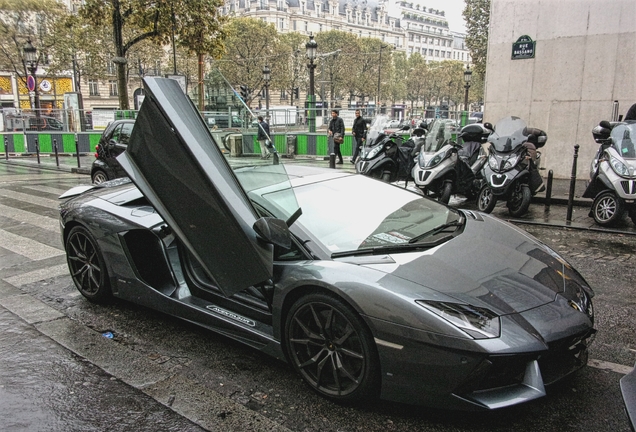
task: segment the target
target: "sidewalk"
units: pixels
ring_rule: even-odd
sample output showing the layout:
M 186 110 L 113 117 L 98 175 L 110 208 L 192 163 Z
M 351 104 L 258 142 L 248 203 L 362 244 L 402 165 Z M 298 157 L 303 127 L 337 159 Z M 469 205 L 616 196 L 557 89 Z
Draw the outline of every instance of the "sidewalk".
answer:
M 500 218 L 516 224 L 529 224 L 578 229 L 629 235 L 636 235 L 636 227 L 627 216 L 617 226 L 609 228 L 602 227 L 596 224 L 593 218 L 588 216 L 592 203 L 592 199 L 581 197 L 586 187 L 586 181 L 582 179 L 576 179 L 572 205 L 571 220 L 567 221 L 570 184 L 570 179 L 553 179 L 550 199 L 546 196 L 548 185 L 545 177 L 546 190 L 533 197 L 532 204 L 527 214 L 519 218 L 511 218 L 504 202 L 498 203 L 492 214 Z M 93 154 L 81 154 L 79 160 L 79 167 L 77 157 L 73 154 L 60 154 L 58 158 L 59 166 L 54 156 L 41 155 L 39 165 L 36 155 L 10 155 L 8 161 L 2 153 L 0 163 L 32 167 L 41 169 L 54 170 L 81 174 L 90 176 L 91 165 L 94 159 Z M 329 168 L 329 160 L 321 156 L 300 156 L 290 159 L 281 154 L 281 164 L 297 164 L 314 165 Z M 230 164 L 234 166 L 271 163 L 271 159 L 263 162 L 257 155 L 252 156 L 228 157 Z M 452 197 L 450 204 L 457 207 L 476 210 L 476 204 L 459 197 Z M 337 169 L 355 173 L 355 167 L 345 157 L 345 164 L 337 165 Z M 88 184 L 91 178 L 87 177 Z

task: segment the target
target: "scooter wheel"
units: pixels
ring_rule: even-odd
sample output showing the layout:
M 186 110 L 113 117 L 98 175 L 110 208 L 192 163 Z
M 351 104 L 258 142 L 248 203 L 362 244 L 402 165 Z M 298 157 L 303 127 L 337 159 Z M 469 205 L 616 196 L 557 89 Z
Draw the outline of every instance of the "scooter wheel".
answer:
M 629 215 L 633 223 L 636 225 L 636 208 L 632 207 L 629 212 Z
M 521 184 L 518 190 L 515 190 L 508 202 L 508 206 L 509 214 L 514 217 L 519 217 L 525 214 L 528 210 L 530 204 L 531 198 L 531 194 L 529 186 L 525 184 Z
M 592 209 L 593 216 L 597 224 L 604 226 L 609 226 L 614 224 L 622 218 L 624 211 L 624 202 L 612 192 L 607 191 L 598 195 L 593 202 Z
M 381 177 L 381 179 L 384 183 L 385 182 L 389 183 L 391 179 L 391 173 L 389 172 L 384 172 Z
M 483 186 L 478 195 L 477 200 L 477 206 L 480 211 L 487 213 L 491 213 L 495 207 L 497 199 L 493 194 L 491 189 L 487 186 Z
M 449 203 L 452 191 L 452 182 L 448 181 L 445 181 L 442 185 L 440 189 L 440 193 L 439 202 L 446 204 L 448 204 Z

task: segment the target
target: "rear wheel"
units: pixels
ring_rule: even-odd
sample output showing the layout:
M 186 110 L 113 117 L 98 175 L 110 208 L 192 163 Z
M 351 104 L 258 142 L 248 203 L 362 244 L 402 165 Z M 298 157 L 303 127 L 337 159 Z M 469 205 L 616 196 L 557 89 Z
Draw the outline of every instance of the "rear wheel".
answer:
M 487 186 L 483 186 L 478 195 L 477 200 L 477 206 L 480 211 L 487 213 L 491 213 L 495 207 L 497 199 L 493 194 L 491 188 Z
M 90 301 L 96 303 L 106 303 L 112 296 L 108 277 L 104 260 L 100 249 L 97 242 L 86 228 L 79 226 L 75 226 L 69 233 L 65 246 L 68 266 L 73 280 L 80 293 Z
M 529 186 L 525 184 L 517 184 L 513 193 L 508 202 L 508 206 L 509 214 L 514 217 L 519 217 L 525 214 L 528 210 L 531 200 L 531 192 Z
M 379 365 L 372 335 L 358 315 L 339 299 L 328 294 L 316 293 L 301 298 L 292 306 L 286 318 L 285 333 L 285 343 L 289 359 L 293 366 L 302 377 L 315 391 L 323 396 L 338 402 L 352 402 L 376 397 L 379 380 Z
M 452 190 L 452 182 L 450 181 L 445 181 L 441 186 L 440 190 L 440 194 L 439 201 L 447 205 L 449 201 L 451 196 Z
M 607 191 L 600 194 L 596 197 L 593 203 L 592 208 L 593 217 L 598 224 L 604 226 L 609 226 L 614 224 L 622 218 L 624 210 L 623 205 L 623 201 L 612 192 Z M 633 213 L 629 215 L 631 216 L 633 221 Z
M 95 184 L 100 184 L 104 182 L 109 180 L 108 176 L 105 171 L 101 170 L 96 170 L 92 175 L 92 183 Z

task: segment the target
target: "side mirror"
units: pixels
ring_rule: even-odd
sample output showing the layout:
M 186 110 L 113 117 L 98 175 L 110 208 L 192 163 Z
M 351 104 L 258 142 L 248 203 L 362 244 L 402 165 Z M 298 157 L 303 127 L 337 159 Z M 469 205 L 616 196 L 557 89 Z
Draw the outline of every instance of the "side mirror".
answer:
M 488 122 L 484 123 L 483 126 L 487 129 L 492 130 L 490 131 L 494 131 L 494 128 L 492 124 Z
M 291 235 L 287 223 L 280 219 L 269 217 L 262 217 L 254 223 L 253 228 L 259 238 L 265 242 L 279 246 L 288 249 L 291 247 Z
M 599 123 L 599 126 L 606 129 L 610 129 L 610 131 L 612 127 L 609 121 L 604 120 Z
M 406 125 L 405 125 L 401 127 L 401 130 L 409 130 L 410 128 L 410 126 Z

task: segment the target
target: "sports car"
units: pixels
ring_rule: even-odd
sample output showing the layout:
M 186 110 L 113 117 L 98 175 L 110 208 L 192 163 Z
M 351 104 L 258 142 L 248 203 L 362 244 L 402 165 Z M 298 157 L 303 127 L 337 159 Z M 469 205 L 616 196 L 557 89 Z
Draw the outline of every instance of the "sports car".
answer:
M 494 409 L 514 405 L 547 395 L 544 387 L 587 365 L 587 348 L 594 336 L 593 292 L 582 276 L 554 251 L 526 233 L 490 215 L 450 208 L 410 191 L 341 170 L 280 164 L 232 169 L 214 141 L 201 116 L 174 80 L 153 77 L 145 79 L 146 95 L 126 151 L 117 158 L 130 177 L 73 189 L 64 194 L 60 208 L 61 234 L 72 279 L 82 295 L 92 302 L 106 302 L 116 297 L 193 322 L 289 363 L 314 391 L 336 402 L 354 402 L 371 398 L 465 410 Z

